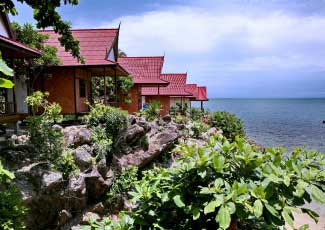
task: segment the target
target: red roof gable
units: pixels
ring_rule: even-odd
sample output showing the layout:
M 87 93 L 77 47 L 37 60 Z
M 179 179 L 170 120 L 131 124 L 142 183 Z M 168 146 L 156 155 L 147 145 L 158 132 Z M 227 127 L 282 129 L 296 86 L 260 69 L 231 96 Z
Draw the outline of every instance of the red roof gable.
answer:
M 196 98 L 196 101 L 208 101 L 207 95 L 207 91 L 205 86 L 201 86 L 199 87 L 198 88 L 198 94 Z
M 73 35 L 79 42 L 81 55 L 85 58 L 85 65 L 116 65 L 116 62 L 114 61 L 107 60 L 107 56 L 109 51 L 113 48 L 114 42 L 117 38 L 118 33 L 118 29 L 78 29 L 74 30 L 71 30 Z M 61 60 L 61 66 L 71 66 L 82 65 L 70 53 L 65 51 L 64 47 L 62 47 L 58 39 L 59 35 L 52 30 L 42 30 L 41 33 L 50 35 L 49 39 L 48 39 L 45 44 L 57 47 L 58 49 L 57 55 Z
M 158 89 L 158 87 L 154 87 L 142 88 L 142 95 L 157 95 L 178 96 L 191 96 L 192 94 L 186 91 L 186 85 L 187 75 L 186 73 L 184 74 L 161 74 L 161 79 L 162 79 L 169 82 L 169 84 L 167 87 L 163 87 Z
M 188 93 L 189 91 L 189 93 L 193 95 L 191 96 L 190 97 L 195 99 L 198 95 L 198 89 L 197 84 L 186 84 L 186 88 L 185 88 Z
M 160 75 L 162 70 L 164 61 L 164 57 L 162 56 L 158 56 L 156 57 L 119 57 L 118 59 L 118 63 L 133 76 L 133 82 L 136 84 L 163 84 L 165 85 L 169 83 L 161 79 Z

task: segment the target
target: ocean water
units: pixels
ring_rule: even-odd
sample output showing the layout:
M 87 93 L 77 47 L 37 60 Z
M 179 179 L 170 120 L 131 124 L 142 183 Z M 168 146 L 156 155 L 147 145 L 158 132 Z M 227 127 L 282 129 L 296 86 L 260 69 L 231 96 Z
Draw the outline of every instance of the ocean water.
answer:
M 322 123 L 325 119 L 325 99 L 212 99 L 204 104 L 205 109 L 212 111 L 227 111 L 235 114 L 243 120 L 247 136 L 259 144 L 272 147 L 279 146 L 285 147 L 290 149 L 295 146 L 301 147 L 306 146 L 311 149 L 315 149 L 319 151 L 325 152 L 325 124 Z M 193 103 L 194 106 L 199 106 L 199 103 Z

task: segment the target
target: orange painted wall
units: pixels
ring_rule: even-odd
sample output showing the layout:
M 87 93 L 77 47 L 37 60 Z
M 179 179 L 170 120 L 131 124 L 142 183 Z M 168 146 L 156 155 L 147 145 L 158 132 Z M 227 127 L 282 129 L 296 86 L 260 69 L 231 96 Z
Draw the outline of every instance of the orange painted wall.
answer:
M 47 79 L 40 77 L 36 80 L 34 86 L 33 85 L 34 90 L 38 90 L 45 91 L 49 92 L 50 96 L 48 98 L 50 102 L 56 102 L 60 104 L 62 108 L 62 114 L 71 114 L 75 113 L 74 92 L 74 68 L 70 67 L 62 68 L 54 68 L 50 70 L 51 75 L 52 73 L 52 78 L 47 78 Z M 89 95 L 90 87 L 89 81 L 87 81 L 86 86 L 86 92 L 87 98 L 80 98 L 79 95 L 78 80 L 77 78 L 76 83 L 77 113 L 87 111 L 88 107 L 85 102 Z M 76 69 L 76 77 L 86 80 L 89 79 L 88 73 L 85 71 L 80 69 Z
M 158 96 L 147 96 L 145 97 L 145 101 L 146 103 L 150 103 L 150 102 L 155 100 L 160 102 L 162 106 L 161 115 L 163 116 L 168 114 L 169 113 L 170 105 L 170 97 L 168 96 L 156 95 Z
M 140 102 L 139 100 L 141 99 L 140 94 L 140 89 L 141 89 L 140 85 L 136 84 L 130 89 L 130 91 L 129 92 L 131 100 L 132 101 L 131 104 L 126 104 L 122 102 L 121 102 L 119 103 L 119 107 L 124 110 L 127 110 L 129 114 L 130 114 L 134 113 L 139 112 L 139 106 Z M 121 96 L 122 101 L 123 101 L 123 96 Z

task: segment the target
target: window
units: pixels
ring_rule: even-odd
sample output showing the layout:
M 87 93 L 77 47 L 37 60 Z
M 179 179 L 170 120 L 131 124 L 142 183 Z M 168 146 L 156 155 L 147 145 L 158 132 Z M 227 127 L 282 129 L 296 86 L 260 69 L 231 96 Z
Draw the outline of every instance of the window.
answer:
M 79 79 L 79 94 L 80 98 L 85 98 L 86 96 L 86 84 L 85 80 L 83 80 Z

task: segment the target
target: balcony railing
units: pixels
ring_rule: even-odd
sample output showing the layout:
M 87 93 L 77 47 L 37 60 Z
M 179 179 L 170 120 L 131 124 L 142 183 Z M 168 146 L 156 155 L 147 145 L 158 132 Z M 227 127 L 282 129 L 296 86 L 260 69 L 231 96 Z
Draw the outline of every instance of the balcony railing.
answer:
M 15 106 L 14 102 L 0 102 L 0 117 L 1 115 L 5 115 L 14 114 L 15 112 Z

